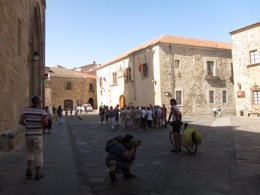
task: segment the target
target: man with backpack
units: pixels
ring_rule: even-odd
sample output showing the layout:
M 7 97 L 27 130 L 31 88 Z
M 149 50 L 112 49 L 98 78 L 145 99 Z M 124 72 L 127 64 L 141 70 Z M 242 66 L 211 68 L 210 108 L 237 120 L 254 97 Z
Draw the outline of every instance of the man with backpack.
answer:
M 180 130 L 182 123 L 182 115 L 178 107 L 177 106 L 177 101 L 174 99 L 170 99 L 170 103 L 171 107 L 170 114 L 168 120 L 169 123 L 171 120 L 172 129 L 174 137 L 174 140 L 176 144 L 175 148 L 172 149 L 171 152 L 177 152 L 181 151 L 181 139 Z
M 112 181 L 113 182 L 117 181 L 116 176 L 116 174 L 120 169 L 123 173 L 123 175 L 125 179 L 131 178 L 135 178 L 135 174 L 134 176 L 130 171 L 130 168 L 135 158 L 136 150 L 136 148 L 140 145 L 140 141 L 136 141 L 133 137 L 132 135 L 125 135 L 124 137 L 120 136 L 118 136 L 108 141 L 106 145 L 106 150 L 108 153 L 105 161 L 107 166 L 110 170 L 109 175 Z

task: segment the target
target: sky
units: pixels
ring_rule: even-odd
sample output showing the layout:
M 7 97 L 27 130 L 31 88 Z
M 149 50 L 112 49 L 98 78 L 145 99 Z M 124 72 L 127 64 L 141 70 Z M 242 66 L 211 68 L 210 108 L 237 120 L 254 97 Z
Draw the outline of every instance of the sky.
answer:
M 230 32 L 255 23 L 260 22 L 260 0 L 46 0 L 46 66 L 52 67 L 58 65 L 70 68 L 78 67 L 96 62 L 98 64 L 103 64 L 109 61 L 125 52 L 145 43 L 162 35 L 169 35 L 203 39 L 224 42 L 231 42 Z

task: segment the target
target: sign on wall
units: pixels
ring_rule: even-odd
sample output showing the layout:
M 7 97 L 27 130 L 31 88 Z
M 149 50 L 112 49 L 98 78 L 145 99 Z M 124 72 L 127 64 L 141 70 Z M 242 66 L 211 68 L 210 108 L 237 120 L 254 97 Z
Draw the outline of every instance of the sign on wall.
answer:
M 245 98 L 245 91 L 237 91 L 237 98 Z

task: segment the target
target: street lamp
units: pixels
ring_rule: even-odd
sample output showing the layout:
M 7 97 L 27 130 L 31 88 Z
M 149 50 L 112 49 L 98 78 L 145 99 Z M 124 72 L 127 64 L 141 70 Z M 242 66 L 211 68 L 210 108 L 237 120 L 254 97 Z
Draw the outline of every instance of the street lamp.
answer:
M 39 61 L 40 60 L 40 56 L 38 52 L 36 50 L 33 54 L 33 59 L 30 61 Z

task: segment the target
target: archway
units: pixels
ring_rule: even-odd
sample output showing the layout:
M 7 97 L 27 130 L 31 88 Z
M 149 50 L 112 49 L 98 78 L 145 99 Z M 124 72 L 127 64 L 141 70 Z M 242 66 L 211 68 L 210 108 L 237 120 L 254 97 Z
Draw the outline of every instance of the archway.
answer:
M 30 51 L 29 56 L 30 78 L 30 98 L 32 95 L 36 95 L 40 96 L 43 101 L 43 105 L 45 100 L 44 93 L 44 84 L 42 74 L 43 76 L 44 66 L 44 54 L 42 44 L 44 40 L 42 40 L 42 26 L 40 10 L 39 6 L 36 2 L 33 6 L 30 18 L 31 22 L 30 29 L 29 41 Z
M 88 103 L 92 105 L 93 109 L 94 107 L 94 99 L 93 98 L 89 98 Z
M 123 106 L 125 105 L 125 98 L 122 94 L 119 99 L 119 105 L 120 109 L 124 107 Z
M 73 100 L 67 99 L 65 100 L 64 101 L 64 110 L 67 111 L 73 110 Z

